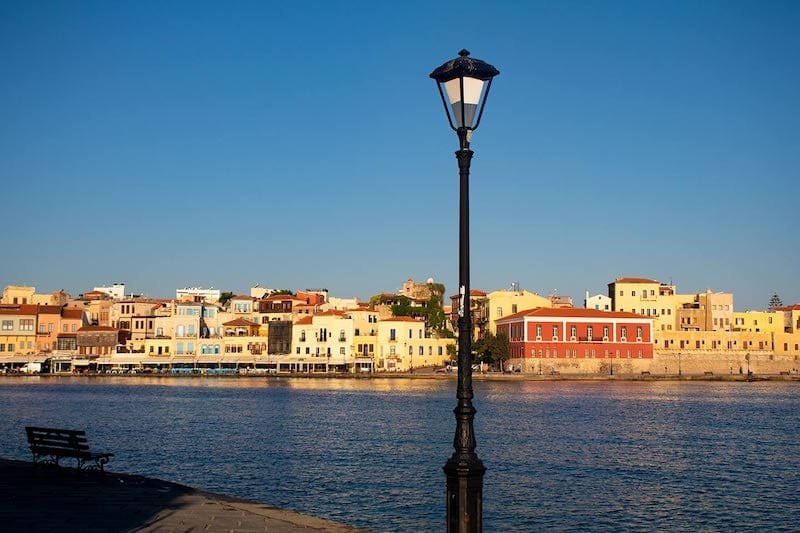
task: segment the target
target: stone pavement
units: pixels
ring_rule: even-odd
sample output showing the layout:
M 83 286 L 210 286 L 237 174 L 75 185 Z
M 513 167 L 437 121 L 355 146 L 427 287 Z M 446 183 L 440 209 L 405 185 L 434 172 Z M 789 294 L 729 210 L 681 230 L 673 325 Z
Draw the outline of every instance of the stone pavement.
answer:
M 354 533 L 361 530 L 334 522 L 227 496 L 205 492 L 179 484 L 138 476 L 110 473 L 103 479 L 96 475 L 76 472 L 73 468 L 34 468 L 31 462 L 0 459 L 0 531 L 41 532 L 180 532 L 199 531 L 219 533 L 258 532 L 286 533 L 316 531 L 340 533 Z

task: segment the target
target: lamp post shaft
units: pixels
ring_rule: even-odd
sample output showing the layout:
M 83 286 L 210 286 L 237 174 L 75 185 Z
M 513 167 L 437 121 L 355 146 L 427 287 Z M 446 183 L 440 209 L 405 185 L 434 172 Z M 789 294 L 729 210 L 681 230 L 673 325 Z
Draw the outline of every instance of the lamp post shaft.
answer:
M 473 404 L 471 341 L 472 331 L 470 305 L 469 224 L 469 171 L 473 153 L 466 138 L 466 131 L 459 131 L 461 149 L 456 152 L 459 167 L 460 183 L 459 218 L 459 274 L 458 363 L 457 405 L 455 409 L 456 427 L 454 438 L 454 452 L 443 468 L 447 479 L 447 531 L 451 533 L 478 533 L 482 531 L 482 490 L 485 468 L 475 452 L 476 442 L 473 424 L 475 411 Z

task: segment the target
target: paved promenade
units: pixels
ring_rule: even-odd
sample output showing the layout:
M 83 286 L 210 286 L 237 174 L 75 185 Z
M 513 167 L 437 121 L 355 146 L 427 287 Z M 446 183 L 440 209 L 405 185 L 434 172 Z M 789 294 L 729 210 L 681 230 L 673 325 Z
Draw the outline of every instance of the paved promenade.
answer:
M 109 473 L 104 480 L 92 475 L 78 474 L 72 469 L 34 469 L 31 462 L 0 459 L 0 531 L 51 532 L 176 532 L 199 531 L 216 533 L 261 532 L 287 533 L 317 531 L 348 533 L 361 531 L 349 526 L 231 497 L 209 493 L 174 483 L 137 476 Z

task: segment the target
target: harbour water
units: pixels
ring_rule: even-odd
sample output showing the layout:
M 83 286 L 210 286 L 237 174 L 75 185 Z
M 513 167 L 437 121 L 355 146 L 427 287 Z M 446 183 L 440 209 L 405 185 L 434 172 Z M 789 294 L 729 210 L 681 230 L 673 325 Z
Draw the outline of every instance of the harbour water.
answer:
M 23 426 L 37 425 L 86 429 L 95 448 L 116 453 L 108 469 L 161 478 L 328 518 L 377 531 L 442 531 L 444 524 L 444 463 L 453 450 L 455 381 L 422 379 L 184 378 L 113 377 L 93 378 L 15 377 L 0 379 L 0 457 L 29 460 Z M 797 531 L 800 512 L 800 389 L 797 382 L 688 382 L 476 381 L 475 388 L 477 451 L 487 468 L 484 484 L 484 530 L 489 531 Z

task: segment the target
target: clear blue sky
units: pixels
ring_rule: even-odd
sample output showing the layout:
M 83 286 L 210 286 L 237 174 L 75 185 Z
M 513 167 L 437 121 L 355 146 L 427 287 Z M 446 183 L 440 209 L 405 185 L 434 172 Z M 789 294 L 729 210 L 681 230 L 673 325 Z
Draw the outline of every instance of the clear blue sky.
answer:
M 584 291 L 603 294 L 616 276 L 648 277 L 676 284 L 680 293 L 714 290 L 734 293 L 736 310 L 764 308 L 774 291 L 788 304 L 800 301 L 800 1 L 745 1 L 395 2 L 383 1 L 214 2 L 190 1 L 5 1 L 0 4 L 0 285 L 32 284 L 41 292 L 63 288 L 74 295 L 101 284 L 125 281 L 130 291 L 169 298 L 179 286 L 206 286 L 243 293 L 256 283 L 279 288 L 327 287 L 334 296 L 363 298 L 397 289 L 406 278 L 437 280 L 457 292 L 457 138 L 448 127 L 435 85 L 427 74 L 464 48 L 501 70 L 472 146 L 472 287 L 491 291 L 519 281 L 521 287 L 545 295 L 555 290 L 582 303 Z

